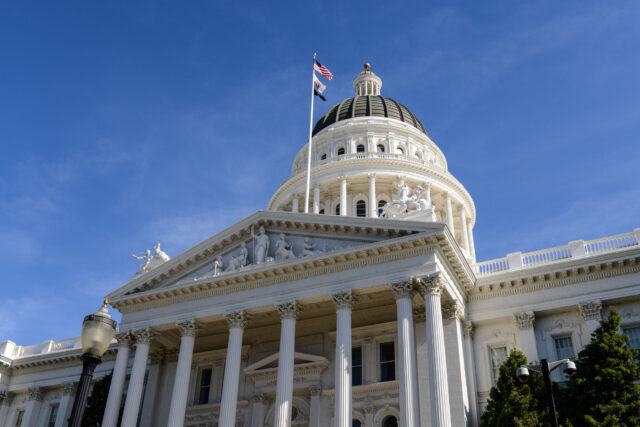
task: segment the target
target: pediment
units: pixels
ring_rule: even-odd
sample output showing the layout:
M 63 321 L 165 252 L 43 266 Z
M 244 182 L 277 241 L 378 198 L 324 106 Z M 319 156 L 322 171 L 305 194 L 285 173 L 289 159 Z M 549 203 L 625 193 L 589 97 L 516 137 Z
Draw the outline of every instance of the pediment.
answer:
M 348 217 L 282 212 L 259 211 L 146 273 L 134 276 L 130 282 L 107 296 L 115 308 L 136 303 L 137 299 L 156 298 L 159 292 L 178 295 L 184 291 L 188 293 L 291 273 L 409 248 L 414 244 L 442 244 L 447 242 L 449 253 L 460 252 L 443 224 L 401 220 Z M 462 255 L 458 253 L 461 270 L 468 270 L 467 275 L 473 276 Z M 416 236 L 415 243 L 401 241 Z M 468 285 L 473 286 L 471 277 Z
M 327 358 L 320 356 L 298 352 L 294 352 L 294 379 L 295 387 L 301 387 L 319 382 L 321 373 L 329 366 L 330 362 Z M 247 376 L 253 380 L 255 384 L 259 389 L 275 387 L 278 367 L 279 355 L 279 351 L 245 368 L 244 371 Z
M 246 367 L 244 370 L 247 375 L 270 371 L 274 369 L 277 369 L 279 357 L 279 351 L 273 354 L 256 362 L 251 365 Z M 329 360 L 325 357 L 299 352 L 294 352 L 294 367 L 306 367 L 310 366 L 325 367 L 329 365 Z

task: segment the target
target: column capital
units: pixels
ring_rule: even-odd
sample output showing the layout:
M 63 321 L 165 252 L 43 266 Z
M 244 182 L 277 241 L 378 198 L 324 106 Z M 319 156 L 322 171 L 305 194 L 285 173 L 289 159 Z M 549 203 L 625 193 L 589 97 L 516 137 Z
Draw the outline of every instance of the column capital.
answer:
M 370 181 L 375 181 L 376 177 L 376 173 L 367 173 L 367 175 Z
M 318 385 L 314 385 L 309 387 L 310 396 L 320 396 L 322 392 L 322 388 Z
M 234 312 L 224 313 L 224 317 L 228 325 L 229 329 L 235 328 L 239 328 L 244 329 L 248 320 L 245 310 L 240 310 Z
M 37 386 L 32 386 L 34 387 L 29 387 L 28 390 L 27 401 L 42 401 L 43 397 L 42 389 L 41 388 Z
M 264 394 L 260 394 L 258 395 L 254 395 L 251 400 L 254 404 L 265 404 L 267 403 L 267 399 Z
M 409 278 L 404 280 L 399 281 L 390 283 L 389 285 L 394 294 L 396 300 L 403 299 L 408 298 L 406 299 L 411 299 L 415 291 L 414 282 L 413 284 L 413 279 Z
M 346 175 L 341 175 L 337 178 L 341 181 L 346 181 L 347 177 Z
M 522 312 L 517 312 L 513 314 L 514 321 L 516 325 L 519 330 L 524 330 L 533 329 L 535 319 L 535 315 L 533 311 L 520 311 Z
M 592 320 L 601 320 L 601 314 L 602 304 L 600 300 L 593 300 L 595 301 L 583 302 L 579 303 L 578 307 L 581 314 L 585 321 Z
M 175 322 L 176 326 L 180 329 L 181 336 L 195 337 L 199 327 L 195 319 L 186 319 Z
M 372 405 L 368 405 L 363 408 L 365 413 L 366 414 L 375 414 L 376 410 L 376 407 Z
M 442 305 L 442 313 L 444 319 L 453 319 L 464 320 L 464 311 L 462 305 L 457 301 L 452 301 L 446 303 Z
M 429 295 L 440 296 L 444 288 L 445 282 L 440 273 L 436 273 L 436 274 L 422 278 L 420 278 L 420 282 L 422 290 L 425 295 Z
M 357 296 L 352 294 L 351 290 L 344 290 L 346 291 L 341 291 L 331 294 L 331 298 L 332 298 L 336 305 L 338 310 L 345 309 L 351 309 L 352 307 L 358 300 Z
M 65 395 L 70 395 L 74 393 L 76 389 L 77 383 L 72 381 L 70 381 L 62 383 L 62 394 Z
M 424 306 L 420 307 L 418 307 L 413 309 L 414 322 L 422 322 L 426 321 L 426 311 Z
M 145 327 L 143 328 L 133 329 L 131 332 L 135 340 L 135 344 L 150 344 L 154 334 L 150 327 Z
M 133 337 L 131 336 L 130 331 L 125 331 L 121 332 L 117 332 L 114 336 L 115 340 L 116 339 L 119 346 L 129 346 L 131 345 L 133 341 Z
M 275 305 L 275 307 L 280 313 L 282 319 L 295 319 L 300 312 L 302 311 L 302 307 L 294 300 L 288 302 Z
M 465 320 L 463 321 L 464 335 L 467 337 L 471 338 L 473 335 L 473 330 L 474 328 L 472 322 L 468 321 L 469 320 Z

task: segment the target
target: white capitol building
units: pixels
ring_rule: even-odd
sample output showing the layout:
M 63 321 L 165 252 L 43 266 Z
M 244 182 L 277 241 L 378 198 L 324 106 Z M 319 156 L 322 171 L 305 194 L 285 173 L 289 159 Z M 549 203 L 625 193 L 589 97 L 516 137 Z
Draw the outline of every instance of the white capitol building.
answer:
M 640 347 L 640 231 L 589 241 L 576 240 L 559 247 L 527 253 L 513 252 L 500 259 L 476 262 L 474 244 L 475 206 L 470 194 L 449 171 L 445 155 L 430 138 L 419 119 L 405 105 L 381 96 L 382 80 L 367 68 L 354 79 L 355 96 L 335 105 L 315 124 L 311 165 L 310 200 L 305 212 L 307 145 L 295 157 L 290 177 L 277 189 L 265 211 L 258 211 L 170 260 L 158 246 L 128 283 L 106 295 L 112 307 L 123 314 L 116 337 L 94 374 L 94 380 L 114 371 L 102 427 L 127 426 L 281 426 L 477 426 L 499 366 L 511 349 L 521 349 L 530 360 L 575 358 L 612 304 L 619 309 L 634 346 Z M 0 427 L 65 426 L 82 367 L 78 337 L 23 347 L 11 341 L 0 342 Z

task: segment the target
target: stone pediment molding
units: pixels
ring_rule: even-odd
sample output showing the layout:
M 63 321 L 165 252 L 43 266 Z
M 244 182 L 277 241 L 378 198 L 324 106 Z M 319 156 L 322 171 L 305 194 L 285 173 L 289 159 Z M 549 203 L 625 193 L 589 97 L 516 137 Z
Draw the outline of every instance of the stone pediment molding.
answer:
M 475 277 L 465 258 L 447 228 L 442 223 L 426 223 L 383 219 L 342 217 L 319 215 L 260 211 L 246 219 L 180 255 L 148 273 L 135 278 L 128 284 L 107 296 L 115 309 L 130 311 L 130 307 L 151 303 L 155 305 L 162 300 L 180 300 L 250 289 L 254 286 L 261 286 L 339 271 L 356 266 L 376 262 L 392 261 L 402 256 L 438 251 L 446 259 L 464 287 L 470 289 L 475 281 Z M 217 275 L 207 275 L 189 280 L 183 279 L 206 268 L 223 248 L 239 244 L 241 239 L 251 238 L 252 225 L 255 234 L 261 225 L 272 233 L 287 232 L 303 240 L 306 233 L 321 238 L 350 238 L 355 245 L 347 248 L 290 259 L 283 259 Z
M 607 254 L 587 260 L 583 259 L 568 261 L 562 264 L 554 264 L 551 271 L 542 267 L 536 269 L 516 271 L 490 278 L 478 280 L 475 288 L 470 292 L 469 301 L 477 301 L 502 296 L 514 295 L 538 291 L 540 290 L 591 282 L 618 276 L 640 272 L 640 252 L 635 248 L 630 256 L 622 258 L 616 253 L 614 258 Z
M 294 377 L 313 376 L 319 378 L 322 371 L 328 367 L 330 363 L 328 359 L 324 357 L 305 353 L 294 352 Z M 249 366 L 244 369 L 245 374 L 255 382 L 271 382 L 276 380 L 277 374 L 277 362 L 279 358 L 279 351 Z

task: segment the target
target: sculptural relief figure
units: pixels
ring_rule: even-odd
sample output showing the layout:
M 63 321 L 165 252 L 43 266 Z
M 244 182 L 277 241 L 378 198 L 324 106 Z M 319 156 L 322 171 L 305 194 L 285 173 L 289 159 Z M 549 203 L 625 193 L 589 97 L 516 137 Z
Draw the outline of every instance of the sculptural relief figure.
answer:
M 409 199 L 409 195 L 410 189 L 403 181 L 396 185 L 399 191 L 398 194 L 398 200 L 404 202 L 405 202 Z
M 292 259 L 296 257 L 291 248 L 291 244 L 285 240 L 285 234 L 281 233 L 278 240 L 275 244 L 276 252 L 275 250 L 276 259 L 280 259 L 284 260 L 288 259 Z
M 239 270 L 247 264 L 248 251 L 246 247 L 246 243 L 242 242 L 240 246 L 240 253 L 236 256 L 232 257 L 226 270 L 226 272 Z
M 254 263 L 261 264 L 267 261 L 267 256 L 270 242 L 268 237 L 263 226 L 259 227 L 259 234 L 256 236 L 254 236 Z
M 430 203 L 423 197 L 428 190 L 419 185 L 417 185 L 414 193 L 411 197 L 408 202 L 408 211 L 414 210 L 421 211 L 430 208 Z
M 150 270 L 151 268 L 151 261 L 154 257 L 150 254 L 150 250 L 146 250 L 145 255 L 141 256 L 136 256 L 138 255 L 132 254 L 131 256 L 136 259 L 145 261 L 139 268 L 136 273 L 136 275 L 139 275 L 144 273 Z
M 408 208 L 409 196 L 409 187 L 402 181 L 397 185 L 398 191 L 398 198 L 387 204 L 383 207 L 382 216 L 387 218 L 391 217 L 392 218 L 399 215 L 406 213 Z
M 160 248 L 160 243 L 157 243 L 154 248 L 154 254 L 152 255 L 150 254 L 150 250 L 146 250 L 145 255 L 143 256 L 138 256 L 134 254 L 131 256 L 139 260 L 145 260 L 144 264 L 140 266 L 136 274 L 137 275 L 145 273 L 161 265 L 170 260 L 170 257 L 164 252 Z
M 303 245 L 303 249 L 300 255 L 302 257 L 304 257 L 316 255 L 322 253 L 322 251 L 318 250 L 317 252 L 315 249 L 316 245 L 312 243 L 311 244 L 310 238 L 306 237 L 304 239 Z
M 222 272 L 223 268 L 223 260 L 221 256 L 217 256 L 214 261 L 213 265 L 212 276 L 217 276 Z

